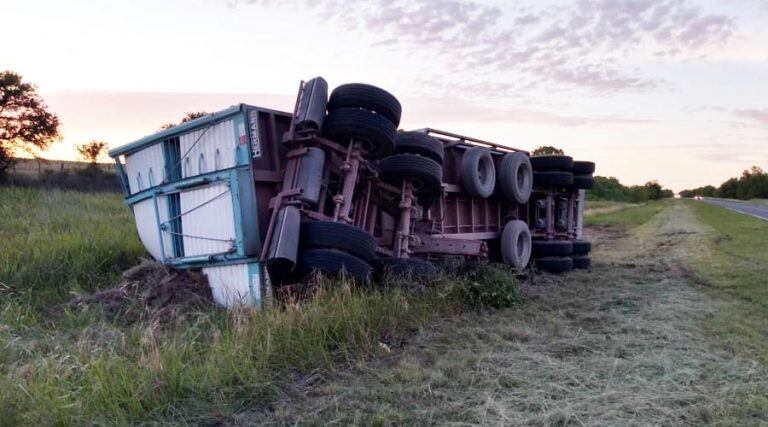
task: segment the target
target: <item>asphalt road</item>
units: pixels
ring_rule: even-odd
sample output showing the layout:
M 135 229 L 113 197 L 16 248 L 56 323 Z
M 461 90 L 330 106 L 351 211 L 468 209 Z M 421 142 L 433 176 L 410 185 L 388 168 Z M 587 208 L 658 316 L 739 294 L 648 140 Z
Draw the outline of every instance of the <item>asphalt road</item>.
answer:
M 768 221 L 768 206 L 759 206 L 750 204 L 745 202 L 728 199 L 706 198 L 702 201 L 715 205 L 721 206 L 734 211 L 754 216 Z

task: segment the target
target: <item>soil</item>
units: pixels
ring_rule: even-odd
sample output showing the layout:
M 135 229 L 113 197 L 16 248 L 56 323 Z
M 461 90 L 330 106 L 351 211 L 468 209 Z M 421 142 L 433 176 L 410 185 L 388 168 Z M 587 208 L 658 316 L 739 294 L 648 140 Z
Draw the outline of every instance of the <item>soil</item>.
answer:
M 142 260 L 142 262 L 123 273 L 122 281 L 114 287 L 90 295 L 78 296 L 65 305 L 70 310 L 96 310 L 107 316 L 130 322 L 145 320 L 165 322 L 193 311 L 209 308 L 213 305 L 212 295 L 205 276 L 201 273 L 193 270 L 176 270 L 153 261 Z

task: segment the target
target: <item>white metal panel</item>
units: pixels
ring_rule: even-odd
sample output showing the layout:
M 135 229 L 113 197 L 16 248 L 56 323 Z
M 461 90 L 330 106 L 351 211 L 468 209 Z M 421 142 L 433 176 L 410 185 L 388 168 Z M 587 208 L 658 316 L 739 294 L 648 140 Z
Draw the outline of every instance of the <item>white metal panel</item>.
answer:
M 157 260 L 162 260 L 160 243 L 158 235 L 158 231 L 157 218 L 153 199 L 149 198 L 137 203 L 132 206 L 139 236 L 144 246 L 153 258 Z M 168 221 L 168 210 L 167 201 L 165 196 L 161 196 L 157 198 L 160 217 L 161 221 Z M 171 236 L 167 233 L 163 233 L 163 239 L 166 258 L 172 257 Z
M 203 173 L 235 167 L 235 152 L 238 142 L 234 130 L 234 120 L 227 120 L 209 127 L 205 127 L 180 136 L 180 151 L 183 156 L 182 163 L 186 166 L 182 168 L 182 177 L 194 176 Z M 200 171 L 200 157 L 202 153 L 206 168 Z
M 236 239 L 232 195 L 227 183 L 216 183 L 214 184 L 185 191 L 180 194 L 181 216 L 184 251 L 185 256 L 191 256 L 222 253 L 229 251 L 233 246 Z
M 164 177 L 164 171 L 165 161 L 162 143 L 157 143 L 134 153 L 125 156 L 125 170 L 128 178 L 131 194 L 150 188 L 149 178 L 151 174 L 154 178 L 154 186 L 159 185 Z M 138 183 L 139 177 L 141 177 L 142 185 L 140 189 Z
M 202 270 L 207 277 L 214 301 L 219 304 L 228 307 L 243 305 L 248 305 L 259 304 L 260 300 L 261 277 L 258 263 L 249 263 L 245 264 L 205 267 Z

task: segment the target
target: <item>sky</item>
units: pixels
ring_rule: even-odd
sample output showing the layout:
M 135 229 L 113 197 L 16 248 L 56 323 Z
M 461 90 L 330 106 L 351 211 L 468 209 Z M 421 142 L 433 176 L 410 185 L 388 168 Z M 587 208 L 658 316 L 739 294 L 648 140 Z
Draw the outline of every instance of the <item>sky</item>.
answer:
M 574 1 L 484 0 L 114 0 L 110 1 L 2 0 L 0 8 L 5 33 L 18 36 L 0 48 L 0 69 L 11 69 L 36 85 L 41 96 L 61 120 L 63 138 L 42 157 L 76 160 L 75 146 L 96 139 L 115 147 L 155 132 L 162 123 L 178 121 L 186 111 L 217 111 L 240 102 L 291 112 L 299 81 L 322 75 L 332 87 L 351 81 L 378 85 L 397 96 L 403 106 L 402 129 L 433 127 L 530 150 L 542 145 L 556 145 L 578 160 L 595 160 L 597 175 L 614 176 L 626 184 L 641 184 L 653 178 L 676 191 L 708 184 L 717 185 L 755 164 L 768 170 L 768 24 L 768 0 L 580 0 Z

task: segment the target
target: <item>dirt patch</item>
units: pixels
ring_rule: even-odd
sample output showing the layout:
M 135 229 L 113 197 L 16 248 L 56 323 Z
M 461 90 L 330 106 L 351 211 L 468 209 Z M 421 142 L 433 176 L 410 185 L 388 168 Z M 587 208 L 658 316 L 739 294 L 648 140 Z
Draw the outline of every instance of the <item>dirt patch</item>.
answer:
M 205 276 L 201 273 L 189 270 L 176 270 L 153 261 L 143 260 L 140 264 L 123 272 L 123 281 L 116 286 L 90 295 L 78 296 L 64 306 L 73 310 L 96 310 L 108 316 L 131 322 L 145 320 L 165 322 L 175 317 L 182 316 L 192 311 L 210 307 L 213 303 L 210 289 Z

